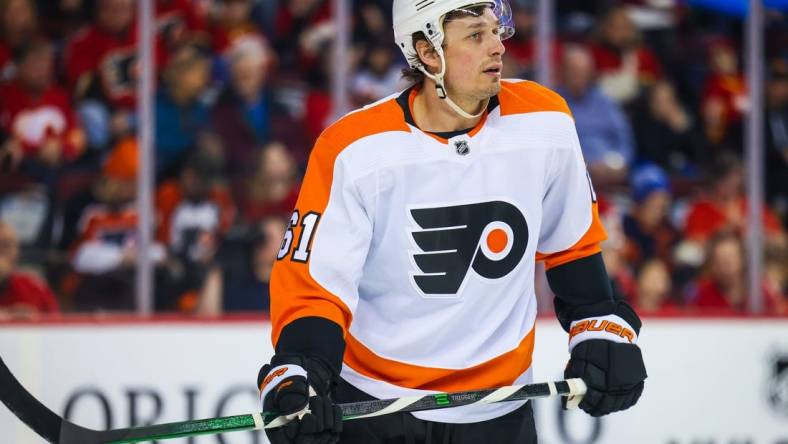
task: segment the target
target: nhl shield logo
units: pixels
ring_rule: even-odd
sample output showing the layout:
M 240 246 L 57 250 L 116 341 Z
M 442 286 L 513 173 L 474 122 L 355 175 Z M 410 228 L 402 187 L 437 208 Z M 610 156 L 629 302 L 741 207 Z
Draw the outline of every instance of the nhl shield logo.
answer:
M 470 150 L 468 143 L 464 140 L 459 140 L 454 143 L 455 149 L 457 154 L 460 155 L 465 155 L 469 154 Z
M 772 408 L 781 416 L 788 417 L 788 354 L 781 354 L 773 357 L 771 364 L 769 380 L 768 381 L 768 401 Z

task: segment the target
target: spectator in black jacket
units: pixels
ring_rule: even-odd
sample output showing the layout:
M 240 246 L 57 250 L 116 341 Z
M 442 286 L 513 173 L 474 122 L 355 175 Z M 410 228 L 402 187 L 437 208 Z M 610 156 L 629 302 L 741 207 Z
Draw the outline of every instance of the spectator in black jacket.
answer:
M 655 84 L 648 93 L 647 99 L 633 121 L 637 145 L 637 156 L 639 161 L 649 161 L 655 163 L 672 175 L 693 176 L 697 174 L 698 148 L 702 142 L 700 133 L 696 129 L 696 124 L 693 118 L 681 104 L 672 85 L 666 81 L 662 81 Z

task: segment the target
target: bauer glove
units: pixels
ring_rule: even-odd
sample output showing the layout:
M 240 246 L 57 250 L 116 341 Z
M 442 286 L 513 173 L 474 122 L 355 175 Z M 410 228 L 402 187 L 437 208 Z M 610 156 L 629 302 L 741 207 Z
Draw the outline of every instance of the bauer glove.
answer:
M 578 406 L 592 416 L 596 417 L 627 409 L 635 404 L 641 396 L 647 375 L 640 348 L 636 345 L 640 322 L 633 310 L 627 304 L 620 304 L 616 314 L 591 317 L 572 322 L 570 330 L 570 359 L 564 373 L 565 378 L 582 378 L 587 386 L 587 392 Z M 565 407 L 568 398 L 562 398 Z
M 280 427 L 265 430 L 271 444 L 332 444 L 337 442 L 342 428 L 342 416 L 340 408 L 331 401 L 329 394 L 333 378 L 328 366 L 318 359 L 295 354 L 276 354 L 269 364 L 264 365 L 257 376 L 263 412 L 275 411 L 289 419 L 288 423 Z

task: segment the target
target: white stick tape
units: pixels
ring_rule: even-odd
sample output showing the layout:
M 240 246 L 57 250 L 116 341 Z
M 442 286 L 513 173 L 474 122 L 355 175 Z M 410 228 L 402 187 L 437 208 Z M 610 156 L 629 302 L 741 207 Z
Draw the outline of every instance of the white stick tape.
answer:
M 253 413 L 250 415 L 252 415 L 255 425 L 255 430 L 261 429 L 264 428 L 264 424 L 261 413 Z
M 496 390 L 485 397 L 476 402 L 478 403 L 494 403 L 502 400 L 507 398 L 519 390 L 523 386 L 513 386 L 503 387 Z

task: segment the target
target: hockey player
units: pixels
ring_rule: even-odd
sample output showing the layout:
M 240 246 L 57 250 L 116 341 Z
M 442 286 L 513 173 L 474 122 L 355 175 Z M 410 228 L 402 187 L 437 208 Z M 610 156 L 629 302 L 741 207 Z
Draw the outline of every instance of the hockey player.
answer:
M 583 378 L 590 389 L 579 407 L 595 417 L 631 407 L 642 393 L 646 373 L 637 340 L 641 322 L 628 304 L 614 298 L 600 253 L 600 243 L 605 236 L 570 112 L 561 96 L 531 81 L 501 81 L 503 41 L 513 33 L 507 1 L 431 0 L 393 0 L 394 39 L 412 67 L 424 77 L 408 90 L 349 114 L 323 132 L 312 151 L 303 185 L 271 277 L 271 314 L 275 355 L 257 377 L 264 411 L 277 410 L 293 419 L 283 427 L 267 431 L 273 443 L 481 443 L 536 443 L 531 403 L 515 402 L 397 414 L 342 423 L 337 403 L 449 391 L 472 390 L 531 382 L 535 313 L 534 262 L 544 260 L 559 322 L 569 334 L 569 361 L 564 376 Z

